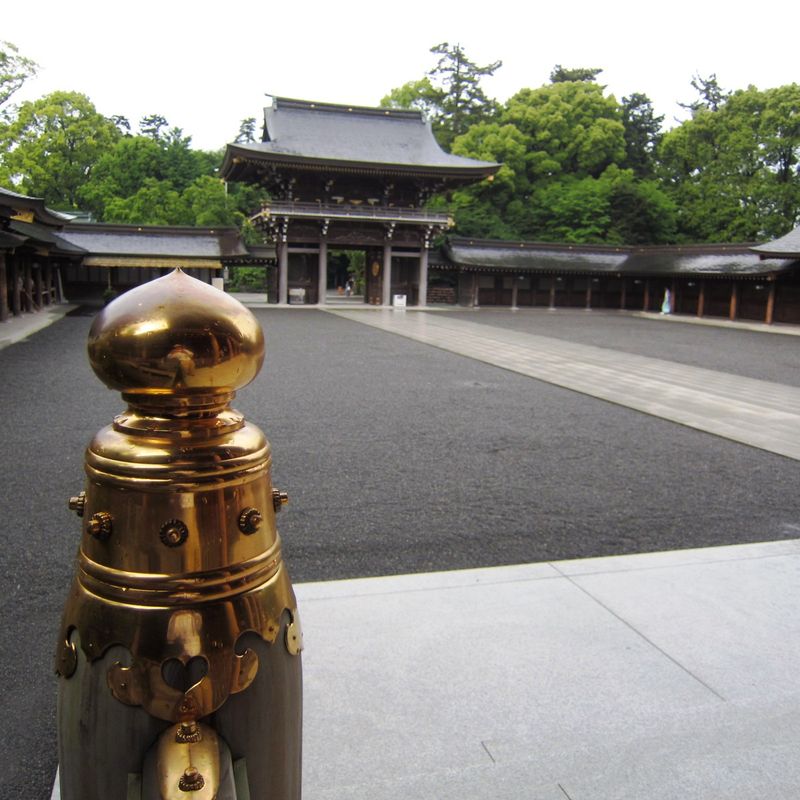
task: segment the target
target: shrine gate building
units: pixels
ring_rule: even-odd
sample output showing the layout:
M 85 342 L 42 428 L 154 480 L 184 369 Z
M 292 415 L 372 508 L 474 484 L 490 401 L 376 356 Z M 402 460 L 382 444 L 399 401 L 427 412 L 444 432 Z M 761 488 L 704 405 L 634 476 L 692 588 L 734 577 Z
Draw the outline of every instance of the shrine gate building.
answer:
M 430 126 L 419 111 L 398 110 L 327 104 L 277 97 L 266 110 L 262 142 L 228 145 L 221 170 L 221 178 L 264 186 L 271 196 L 252 219 L 269 231 L 276 244 L 278 266 L 277 303 L 287 304 L 291 289 L 304 291 L 304 302 L 324 304 L 328 278 L 328 254 L 331 249 L 362 250 L 366 253 L 365 302 L 389 305 L 394 294 L 405 294 L 410 304 L 427 305 L 428 257 L 433 237 L 453 225 L 449 214 L 425 208 L 425 203 L 435 194 L 492 177 L 501 165 L 448 154 L 437 144 Z

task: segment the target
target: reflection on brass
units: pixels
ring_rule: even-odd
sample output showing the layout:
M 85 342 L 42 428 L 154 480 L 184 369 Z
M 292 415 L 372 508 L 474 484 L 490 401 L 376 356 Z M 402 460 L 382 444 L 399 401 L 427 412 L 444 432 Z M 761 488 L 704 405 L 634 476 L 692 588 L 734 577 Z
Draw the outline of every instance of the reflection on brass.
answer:
M 109 538 L 112 532 L 112 517 L 110 513 L 103 511 L 94 513 L 91 518 L 87 521 L 86 528 L 87 532 L 96 539 L 103 541 Z
M 177 270 L 167 276 L 150 282 L 120 296 L 96 318 L 89 335 L 89 359 L 96 374 L 109 387 L 126 393 L 161 397 L 170 406 L 169 397 L 180 406 L 184 401 L 181 390 L 198 391 L 206 395 L 217 390 L 232 392 L 248 384 L 261 368 L 264 352 L 263 334 L 257 321 L 249 311 L 233 298 Z
M 167 728 L 159 738 L 157 745 L 157 760 L 159 795 L 164 800 L 187 800 L 186 793 L 191 792 L 191 800 L 212 800 L 217 797 L 220 785 L 221 770 L 220 765 L 220 743 L 215 730 L 199 722 L 198 727 L 202 732 L 201 739 L 197 742 L 181 742 L 177 740 L 178 725 Z
M 195 767 L 189 767 L 184 772 L 179 781 L 179 789 L 184 792 L 194 792 L 198 791 L 204 787 L 205 781 L 203 777 Z
M 292 620 L 286 629 L 285 640 L 286 648 L 291 655 L 297 655 L 303 650 L 303 638 L 299 618 L 296 611 L 292 616 Z
M 289 500 L 288 493 L 274 488 L 272 491 L 273 506 L 276 513 L 281 510 L 282 506 L 288 504 Z
M 180 520 L 175 519 L 163 524 L 159 533 L 161 541 L 168 547 L 176 547 L 182 545 L 188 537 L 188 527 Z
M 76 512 L 77 516 L 83 517 L 86 498 L 86 491 L 82 491 L 76 496 L 69 497 L 69 508 Z
M 258 509 L 252 508 L 246 508 L 240 513 L 238 521 L 238 526 L 241 531 L 246 534 L 251 534 L 257 531 L 261 524 L 263 517 Z

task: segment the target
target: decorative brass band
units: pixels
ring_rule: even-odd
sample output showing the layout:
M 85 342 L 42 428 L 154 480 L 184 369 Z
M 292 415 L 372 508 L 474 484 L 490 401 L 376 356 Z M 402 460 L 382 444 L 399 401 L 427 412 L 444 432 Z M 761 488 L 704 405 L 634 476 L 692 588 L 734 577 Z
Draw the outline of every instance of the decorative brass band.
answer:
M 101 431 L 95 438 L 86 453 L 86 474 L 91 481 L 111 486 L 134 488 L 147 491 L 193 489 L 213 484 L 216 489 L 263 477 L 271 467 L 271 449 L 256 426 L 243 426 L 228 442 L 186 441 L 185 448 L 188 452 L 180 453 L 173 442 L 160 442 L 155 436 L 144 442 L 130 442 L 131 438 L 118 433 L 109 427 Z M 226 444 L 226 458 L 220 458 L 220 448 Z M 131 458 L 130 453 L 136 453 L 137 459 Z
M 166 417 L 162 414 L 154 416 L 143 414 L 136 408 L 130 408 L 114 418 L 113 427 L 116 431 L 129 435 L 154 437 L 184 442 L 189 438 L 194 441 L 219 437 L 231 434 L 245 426 L 244 416 L 239 412 L 226 406 L 214 415 L 204 415 L 200 418 L 180 417 Z
M 212 416 L 224 410 L 235 397 L 235 392 L 227 390 L 194 389 L 184 389 L 177 393 L 170 389 L 143 389 L 134 391 L 122 391 L 122 397 L 133 410 L 143 412 L 146 416 L 173 419 L 185 419 L 195 421 L 204 417 Z
M 154 606 L 173 606 L 218 601 L 258 588 L 276 575 L 281 566 L 281 545 L 279 536 L 270 548 L 252 559 L 215 570 L 178 575 L 166 574 L 147 574 L 114 569 L 91 560 L 82 550 L 79 556 L 77 578 L 86 590 L 99 598 L 123 604 Z
M 201 719 L 217 710 L 231 693 L 241 691 L 251 683 L 258 669 L 258 658 L 252 650 L 236 651 L 241 634 L 251 631 L 274 644 L 283 626 L 287 650 L 295 656 L 300 652 L 302 641 L 295 599 L 287 573 L 280 561 L 273 575 L 258 587 L 214 602 L 180 606 L 135 605 L 107 599 L 94 594 L 79 580 L 74 581 L 65 609 L 56 661 L 56 671 L 66 679 L 74 672 L 76 642 L 90 662 L 98 660 L 112 645 L 121 645 L 130 652 L 130 665 L 116 662 L 108 672 L 108 683 L 113 695 L 125 704 L 140 705 L 150 714 L 160 719 L 175 722 Z M 179 687 L 166 682 L 161 671 L 166 662 L 176 660 L 185 665 L 198 658 L 207 664 L 206 674 L 190 687 Z

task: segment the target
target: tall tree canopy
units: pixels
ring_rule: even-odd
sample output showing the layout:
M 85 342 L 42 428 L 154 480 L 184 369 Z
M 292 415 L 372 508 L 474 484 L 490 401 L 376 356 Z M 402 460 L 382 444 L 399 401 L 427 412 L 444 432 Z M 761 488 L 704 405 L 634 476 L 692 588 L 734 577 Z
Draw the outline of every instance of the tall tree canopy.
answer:
M 481 79 L 492 76 L 503 64 L 500 60 L 481 67 L 469 59 L 461 45 L 443 42 L 431 48 L 430 52 L 439 57 L 436 65 L 420 80 L 409 82 L 393 90 L 381 100 L 381 106 L 392 108 L 414 108 L 422 110 L 429 118 L 438 140 L 444 147 L 449 148 L 455 137 L 466 132 L 470 126 L 484 120 L 496 113 L 497 103 L 488 97 L 481 86 Z
M 696 73 L 692 78 L 691 85 L 698 94 L 698 98 L 688 103 L 679 103 L 680 106 L 695 113 L 702 110 L 718 111 L 731 94 L 720 87 L 715 72 L 705 78 Z
M 600 68 L 566 68 L 559 64 L 557 64 L 552 71 L 550 75 L 550 80 L 552 83 L 569 82 L 595 82 L 597 77 L 603 70 Z
M 800 222 L 800 178 L 797 173 L 800 160 L 800 86 L 792 84 L 762 91 L 752 86 L 727 95 L 716 104 L 697 108 L 692 118 L 665 134 L 659 151 L 662 174 L 666 187 L 679 209 L 680 232 L 689 241 L 755 241 L 781 235 Z
M 577 81 L 564 79 L 533 89 L 522 89 L 500 109 L 497 120 L 477 124 L 453 142 L 453 152 L 464 156 L 503 162 L 494 180 L 454 193 L 455 216 L 459 233 L 478 236 L 582 242 L 637 243 L 670 241 L 675 235 L 675 206 L 654 181 L 644 181 L 628 161 L 625 115 L 616 100 L 588 78 L 598 71 L 586 69 Z M 639 94 L 637 104 L 644 102 Z
M 0 130 L 0 152 L 3 156 L 0 168 L 0 181 L 6 185 L 16 184 L 26 193 L 44 198 L 47 203 L 58 208 L 77 208 L 81 188 L 88 179 L 97 160 L 121 136 L 114 123 L 99 113 L 89 99 L 81 93 L 59 91 L 22 104 L 12 122 Z
M 165 118 L 155 115 L 144 118 L 155 122 L 139 127 L 148 129 L 147 135 L 121 137 L 98 158 L 90 175 L 78 192 L 83 207 L 100 219 L 107 221 L 148 224 L 175 224 L 228 225 L 237 222 L 237 208 L 233 199 L 228 199 L 221 181 L 214 176 L 222 153 L 191 150 L 191 137 L 184 136 L 181 128 L 171 127 Z M 207 205 L 204 209 L 199 196 L 205 196 Z
M 621 118 L 623 125 L 626 154 L 624 160 L 625 166 L 633 170 L 634 174 L 643 178 L 651 178 L 655 177 L 656 159 L 656 152 L 662 136 L 663 115 L 656 115 L 651 101 L 644 93 L 634 93 L 628 97 L 623 97 L 621 104 Z
M 256 126 L 256 121 L 255 117 L 249 117 L 241 120 L 239 131 L 233 142 L 237 144 L 255 142 Z
M 19 53 L 18 48 L 10 42 L 0 40 L 0 107 L 4 106 L 16 92 L 20 89 L 27 79 L 35 75 L 37 70 L 37 64 Z

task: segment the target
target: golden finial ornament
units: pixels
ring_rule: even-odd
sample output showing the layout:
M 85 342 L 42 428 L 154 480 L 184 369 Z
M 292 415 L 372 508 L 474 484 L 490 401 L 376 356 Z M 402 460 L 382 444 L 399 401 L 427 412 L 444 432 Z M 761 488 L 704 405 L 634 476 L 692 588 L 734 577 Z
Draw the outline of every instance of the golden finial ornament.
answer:
M 299 798 L 301 690 L 299 654 L 302 644 L 295 598 L 283 561 L 275 520 L 276 507 L 271 479 L 271 450 L 262 432 L 229 406 L 236 392 L 256 378 L 264 359 L 264 336 L 253 314 L 232 297 L 177 270 L 119 296 L 98 315 L 89 333 L 88 354 L 93 371 L 105 385 L 120 392 L 128 407 L 96 435 L 86 450 L 86 493 L 71 498 L 70 507 L 81 517 L 82 535 L 76 575 L 65 607 L 57 657 L 62 800 L 126 799 L 127 783 L 108 774 L 94 775 L 84 767 L 118 757 L 127 763 L 126 776 L 137 759 L 144 782 L 151 762 L 182 778 L 183 791 L 200 790 L 185 758 L 211 757 L 209 749 L 248 763 L 236 773 L 254 797 Z M 219 770 L 203 771 L 209 796 L 216 795 Z M 209 735 L 191 743 L 184 732 L 208 729 Z M 281 719 L 283 741 L 277 746 L 273 723 Z M 168 736 L 159 736 L 166 724 L 178 727 Z

